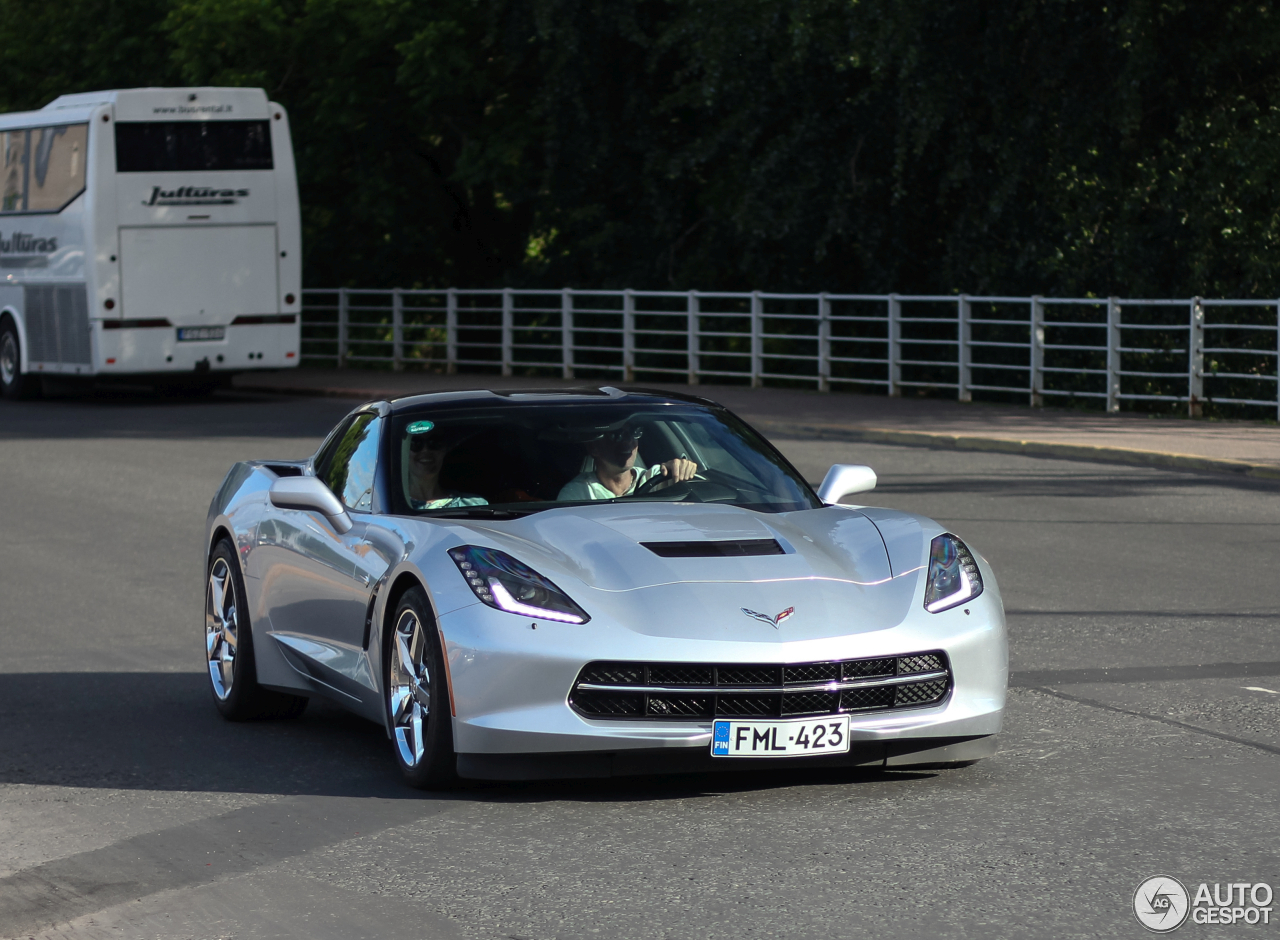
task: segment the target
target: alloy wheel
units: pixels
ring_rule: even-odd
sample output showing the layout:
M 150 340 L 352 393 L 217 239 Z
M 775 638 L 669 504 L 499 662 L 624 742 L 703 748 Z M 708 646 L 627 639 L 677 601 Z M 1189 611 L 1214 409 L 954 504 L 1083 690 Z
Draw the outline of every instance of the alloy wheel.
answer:
M 226 700 L 231 693 L 234 677 L 234 664 L 238 646 L 238 627 L 237 604 L 234 584 L 229 566 L 225 559 L 217 558 L 210 570 L 206 608 L 206 649 L 209 672 L 215 695 L 221 700 Z
M 427 641 L 420 618 L 412 609 L 403 612 L 396 626 L 392 641 L 388 697 L 390 715 L 400 756 L 406 766 L 415 767 L 422 761 L 425 753 L 424 736 L 430 709 L 430 678 L 427 662 Z

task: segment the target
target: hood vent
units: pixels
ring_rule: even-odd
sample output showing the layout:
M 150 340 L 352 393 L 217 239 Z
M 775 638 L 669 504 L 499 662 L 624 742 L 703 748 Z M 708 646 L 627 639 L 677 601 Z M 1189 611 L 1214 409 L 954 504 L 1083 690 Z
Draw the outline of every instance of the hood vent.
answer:
M 661 557 L 678 558 L 713 557 L 733 557 L 786 554 L 780 544 L 774 539 L 751 539 L 745 540 L 689 541 L 665 542 L 645 542 L 639 543 Z

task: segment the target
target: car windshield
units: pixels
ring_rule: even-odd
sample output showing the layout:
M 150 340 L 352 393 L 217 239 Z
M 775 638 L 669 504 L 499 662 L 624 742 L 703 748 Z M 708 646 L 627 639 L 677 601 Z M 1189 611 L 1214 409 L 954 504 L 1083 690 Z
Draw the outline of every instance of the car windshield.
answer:
M 734 416 L 721 409 L 681 403 L 626 404 L 612 403 L 491 406 L 471 409 L 425 408 L 397 415 L 391 424 L 391 484 L 393 511 L 402 514 L 509 517 L 563 506 L 623 501 L 704 502 L 727 504 L 762 512 L 786 512 L 822 506 L 810 487 L 773 447 Z

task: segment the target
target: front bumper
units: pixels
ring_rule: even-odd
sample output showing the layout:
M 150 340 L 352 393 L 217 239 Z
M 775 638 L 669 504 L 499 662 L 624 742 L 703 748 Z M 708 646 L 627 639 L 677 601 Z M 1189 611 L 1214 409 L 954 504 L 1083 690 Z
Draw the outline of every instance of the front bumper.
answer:
M 923 768 L 962 764 L 995 755 L 996 735 L 964 738 L 906 738 L 891 742 L 859 742 L 848 754 L 819 757 L 791 757 L 783 759 L 713 758 L 705 748 L 630 749 L 618 751 L 535 754 L 458 754 L 458 774 L 464 778 L 490 780 L 560 779 L 735 771 L 775 771 L 782 770 Z
M 1007 639 L 998 590 L 991 590 L 968 605 L 933 615 L 917 606 L 896 626 L 819 639 L 765 642 L 724 639 L 688 639 L 643 634 L 598 617 L 585 626 L 526 620 L 476 603 L 441 617 L 455 710 L 453 729 L 461 774 L 499 779 L 554 776 L 602 776 L 633 772 L 626 768 L 668 765 L 689 769 L 743 769 L 754 760 L 709 758 L 712 721 L 588 720 L 573 710 L 567 699 L 582 666 L 596 659 L 672 663 L 799 663 L 901 655 L 926 650 L 944 650 L 950 661 L 954 688 L 938 706 L 851 715 L 850 735 L 855 747 L 849 755 L 785 760 L 785 766 L 844 766 L 881 763 L 908 754 L 990 738 L 1001 730 L 1007 683 Z M 942 762 L 974 760 L 993 746 L 993 740 L 938 759 Z

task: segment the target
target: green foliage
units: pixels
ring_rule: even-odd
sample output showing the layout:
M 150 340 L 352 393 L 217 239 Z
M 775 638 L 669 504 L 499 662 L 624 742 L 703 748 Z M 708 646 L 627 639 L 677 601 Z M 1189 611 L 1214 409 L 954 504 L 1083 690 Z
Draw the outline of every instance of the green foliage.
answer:
M 1280 196 L 1280 26 L 1273 3 L 1194 0 L 898 0 L 432 0 L 0 0 L 0 56 L 5 66 L 0 106 L 32 108 L 67 90 L 181 83 L 260 85 L 290 110 L 303 200 L 306 280 L 310 286 L 621 286 L 925 292 L 1275 296 Z
M 39 108 L 60 94 L 109 88 L 176 83 L 178 71 L 171 65 L 169 40 L 161 26 L 172 4 L 169 0 L 0 0 L 0 112 Z

